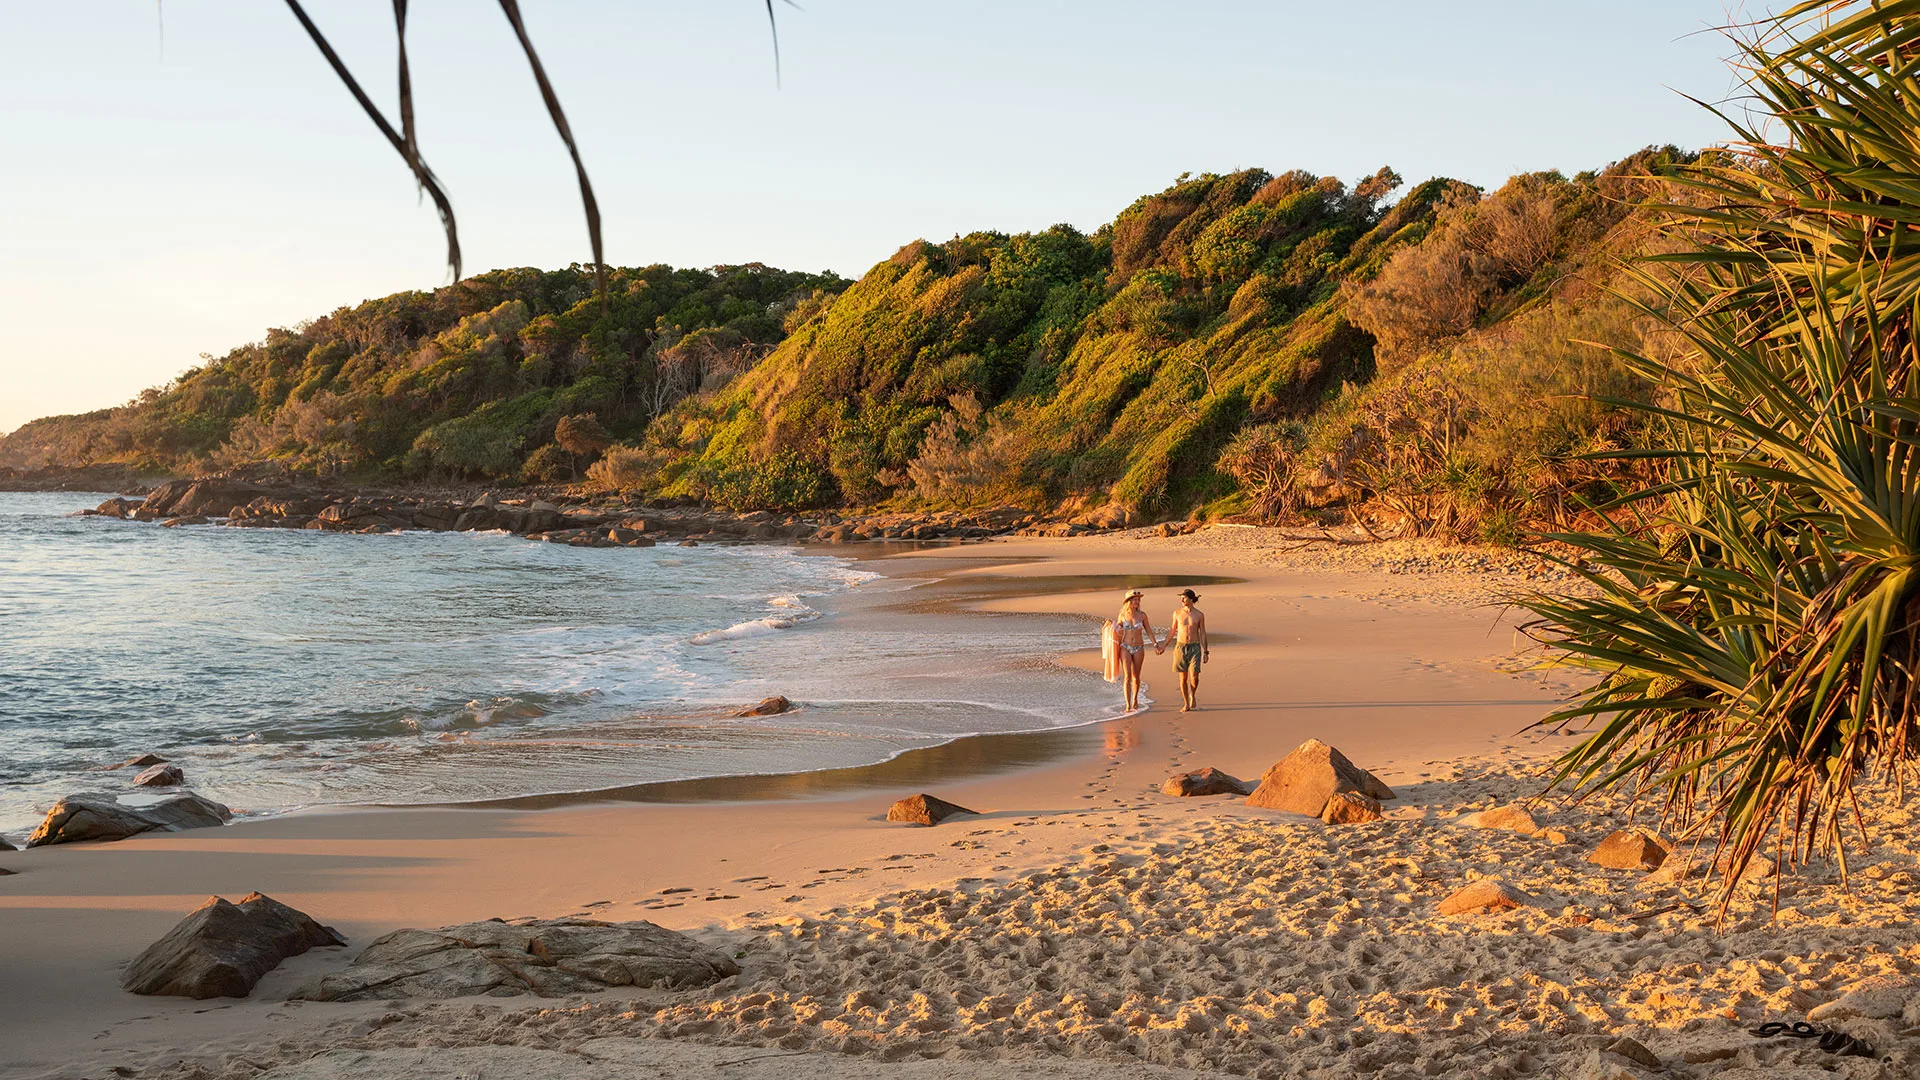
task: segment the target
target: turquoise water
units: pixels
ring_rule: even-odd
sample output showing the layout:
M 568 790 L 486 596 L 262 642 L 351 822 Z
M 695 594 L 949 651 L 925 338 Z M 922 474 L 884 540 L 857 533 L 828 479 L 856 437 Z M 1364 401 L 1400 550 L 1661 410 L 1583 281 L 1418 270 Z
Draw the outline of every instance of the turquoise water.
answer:
M 836 559 L 770 546 L 582 550 L 496 534 L 407 533 L 384 536 L 213 527 L 181 528 L 67 515 L 106 496 L 69 493 L 0 494 L 0 832 L 16 835 L 72 790 L 124 790 L 127 775 L 100 770 L 137 753 L 156 751 L 184 767 L 195 790 L 249 813 L 325 804 L 442 802 L 607 788 L 670 779 L 862 765 L 972 733 L 1044 730 L 1113 716 L 1113 692 L 1096 678 L 1042 662 L 1088 642 L 1085 627 L 1063 620 L 994 620 L 991 635 L 954 623 L 831 612 L 836 595 L 907 588 Z M 805 704 L 799 711 L 771 718 L 730 719 L 729 710 L 778 692 Z

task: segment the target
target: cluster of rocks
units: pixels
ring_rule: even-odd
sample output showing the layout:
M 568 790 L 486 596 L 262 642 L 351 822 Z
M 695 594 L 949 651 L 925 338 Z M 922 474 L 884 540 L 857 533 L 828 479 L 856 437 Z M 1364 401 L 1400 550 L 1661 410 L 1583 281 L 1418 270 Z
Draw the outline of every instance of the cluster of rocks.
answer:
M 683 988 L 707 986 L 740 971 L 733 959 L 686 936 L 645 921 L 617 923 L 569 918 L 550 920 L 492 920 L 431 930 L 402 929 L 376 939 L 343 969 L 312 980 L 291 995 L 295 1000 L 350 1001 L 533 994 L 549 997 L 625 986 Z M 345 946 L 348 939 L 302 912 L 256 892 L 235 903 L 213 895 L 127 965 L 121 979 L 122 988 L 135 994 L 199 998 L 250 996 L 260 979 L 284 960 L 316 948 Z
M 222 804 L 190 792 L 176 795 L 151 805 L 131 806 L 122 804 L 111 794 L 81 793 L 60 798 L 26 842 L 27 848 L 85 841 L 115 841 L 149 832 L 167 832 L 223 825 L 232 818 L 232 811 Z
M 1062 535 L 1125 527 L 1131 514 L 1109 515 L 1092 524 L 1085 521 L 1045 523 L 1030 511 L 1012 507 L 919 514 L 814 514 L 732 513 L 693 507 L 638 507 L 577 504 L 566 506 L 540 499 L 500 499 L 488 494 L 466 501 L 411 496 L 331 493 L 302 488 L 270 487 L 238 479 L 209 477 L 163 483 L 141 499 L 116 497 L 80 514 L 183 526 L 221 523 L 231 527 L 305 529 L 359 533 L 410 531 L 502 531 L 551 542 L 594 547 L 648 547 L 664 541 L 691 542 L 805 541 L 832 544 L 880 540 L 926 541 L 979 539 L 1016 533 Z
M 1342 752 L 1318 739 L 1310 739 L 1267 770 L 1256 786 L 1212 767 L 1169 777 L 1161 787 L 1162 794 L 1175 797 L 1208 796 L 1226 794 L 1245 796 L 1248 805 L 1317 817 L 1329 824 L 1355 824 L 1382 818 L 1381 801 L 1397 798 L 1393 790 L 1368 771 L 1352 763 Z

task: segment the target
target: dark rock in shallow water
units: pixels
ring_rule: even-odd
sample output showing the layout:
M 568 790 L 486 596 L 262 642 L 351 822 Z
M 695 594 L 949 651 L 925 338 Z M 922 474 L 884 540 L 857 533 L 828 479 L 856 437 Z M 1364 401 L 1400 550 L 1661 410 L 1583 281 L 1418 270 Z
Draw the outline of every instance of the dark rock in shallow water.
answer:
M 151 806 L 137 808 L 122 805 L 108 795 L 82 794 L 65 797 L 55 805 L 27 841 L 28 848 L 54 844 L 87 841 L 113 841 L 152 831 L 176 831 L 224 824 L 232 815 L 227 807 L 197 795 L 183 794 Z
M 18 849 L 5 840 L 4 837 L 0 837 L 0 851 L 14 851 Z
M 301 912 L 258 893 L 250 893 L 237 905 L 215 895 L 137 957 L 122 974 L 121 987 L 136 994 L 196 997 L 247 997 L 259 979 L 283 960 L 317 947 L 346 945 L 345 938 Z
M 145 753 L 127 760 L 114 768 L 145 768 L 166 763 L 169 760 L 152 753 Z
M 978 812 L 924 793 L 895 802 L 888 811 L 886 820 L 931 826 L 957 814 L 976 815 Z
M 325 1001 L 389 1000 L 532 994 L 549 997 L 623 986 L 686 988 L 705 986 L 739 973 L 734 960 L 686 936 L 644 921 L 612 923 L 581 919 L 482 921 L 434 930 L 403 929 L 371 943 L 345 970 L 326 975 L 294 992 L 293 999 Z
M 154 765 L 137 775 L 132 782 L 135 786 L 148 787 L 164 787 L 177 786 L 185 782 L 184 772 L 176 766 L 162 763 Z
M 764 699 L 755 705 L 746 707 L 733 714 L 738 717 L 744 717 L 776 715 L 789 711 L 793 706 L 791 701 L 784 696 L 777 695 Z

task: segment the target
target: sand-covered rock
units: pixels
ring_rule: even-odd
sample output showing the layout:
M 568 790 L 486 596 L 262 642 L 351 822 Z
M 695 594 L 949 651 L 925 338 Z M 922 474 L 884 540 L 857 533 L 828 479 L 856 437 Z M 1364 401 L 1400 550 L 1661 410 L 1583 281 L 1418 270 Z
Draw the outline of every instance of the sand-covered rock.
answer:
M 216 895 L 190 914 L 132 961 L 121 977 L 122 988 L 135 994 L 184 996 L 198 999 L 248 996 L 259 979 L 285 959 L 317 947 L 346 945 L 344 937 L 299 911 L 258 893 L 250 893 L 235 905 Z
M 1525 835 L 1534 835 L 1540 832 L 1540 826 L 1529 810 L 1516 802 L 1463 816 L 1457 821 L 1460 825 L 1473 828 L 1511 831 Z
M 1247 799 L 1248 805 L 1319 817 L 1333 795 L 1344 792 L 1357 792 L 1377 800 L 1395 798 L 1394 792 L 1370 773 L 1354 764 L 1337 749 L 1317 739 L 1310 739 L 1267 770 L 1257 788 Z
M 887 821 L 933 826 L 957 814 L 976 815 L 978 812 L 928 794 L 923 793 L 894 802 L 887 812 Z
M 360 953 L 345 970 L 323 976 L 297 990 L 294 998 L 321 1001 L 389 1000 L 532 994 L 548 997 L 626 986 L 684 988 L 706 986 L 739 972 L 734 960 L 686 936 L 645 921 L 614 923 L 572 918 L 551 920 L 485 921 L 432 930 L 404 929 L 382 936 Z
M 1330 825 L 1362 823 L 1379 820 L 1383 816 L 1380 801 L 1359 792 L 1340 792 L 1329 798 L 1320 815 L 1322 821 Z
M 1437 910 L 1440 915 L 1446 916 L 1504 910 L 1533 905 L 1534 901 L 1530 895 L 1498 878 L 1484 878 L 1454 892 L 1439 902 Z
M 120 804 L 112 796 L 97 794 L 76 794 L 59 800 L 28 839 L 26 847 L 86 841 L 114 841 L 151 831 L 176 831 L 224 824 L 231 816 L 230 810 L 221 804 L 194 794 L 183 794 L 150 806 L 136 808 Z
M 1609 834 L 1588 857 L 1588 862 L 1611 869 L 1653 871 L 1659 869 L 1667 856 L 1667 848 L 1655 837 L 1641 829 L 1622 829 Z
M 1161 793 L 1175 797 L 1201 797 L 1219 795 L 1248 795 L 1253 791 L 1253 786 L 1216 768 L 1208 768 L 1177 774 L 1168 778 L 1161 787 Z
M 179 767 L 168 764 L 155 764 L 134 777 L 132 781 L 133 785 L 143 787 L 164 787 L 179 786 L 185 782 L 184 772 Z
M 1911 1022 L 1920 1020 L 1920 979 L 1911 976 L 1891 975 L 1871 977 L 1849 985 L 1840 997 L 1817 1006 L 1808 1012 L 1808 1020 L 1818 1023 L 1855 1018 L 1881 1020 L 1905 1017 Z

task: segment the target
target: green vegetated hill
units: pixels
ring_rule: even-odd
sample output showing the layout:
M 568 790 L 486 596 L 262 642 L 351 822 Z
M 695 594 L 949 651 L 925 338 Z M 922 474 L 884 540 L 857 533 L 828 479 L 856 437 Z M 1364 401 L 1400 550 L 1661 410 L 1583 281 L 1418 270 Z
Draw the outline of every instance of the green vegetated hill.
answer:
M 262 466 L 367 477 L 568 478 L 583 465 L 598 485 L 737 508 L 843 505 L 956 506 L 1013 503 L 1041 510 L 1162 518 L 1196 510 L 1313 517 L 1385 514 L 1418 531 L 1503 538 L 1529 519 L 1556 519 L 1609 479 L 1576 455 L 1632 441 L 1634 431 L 1590 394 L 1643 394 L 1604 351 L 1569 339 L 1647 348 L 1630 303 L 1613 294 L 1619 258 L 1640 252 L 1661 169 L 1683 155 L 1649 150 L 1597 173 L 1521 175 L 1493 193 L 1439 179 L 1402 191 L 1389 169 L 1356 183 L 1256 170 L 1188 178 L 1138 201 L 1096 232 L 983 233 L 908 245 L 855 282 L 757 267 L 617 270 L 604 306 L 583 271 L 499 271 L 437 290 L 370 301 L 230 353 L 119 409 L 34 422 L 0 443 L 0 465 L 133 461 L 169 469 Z

